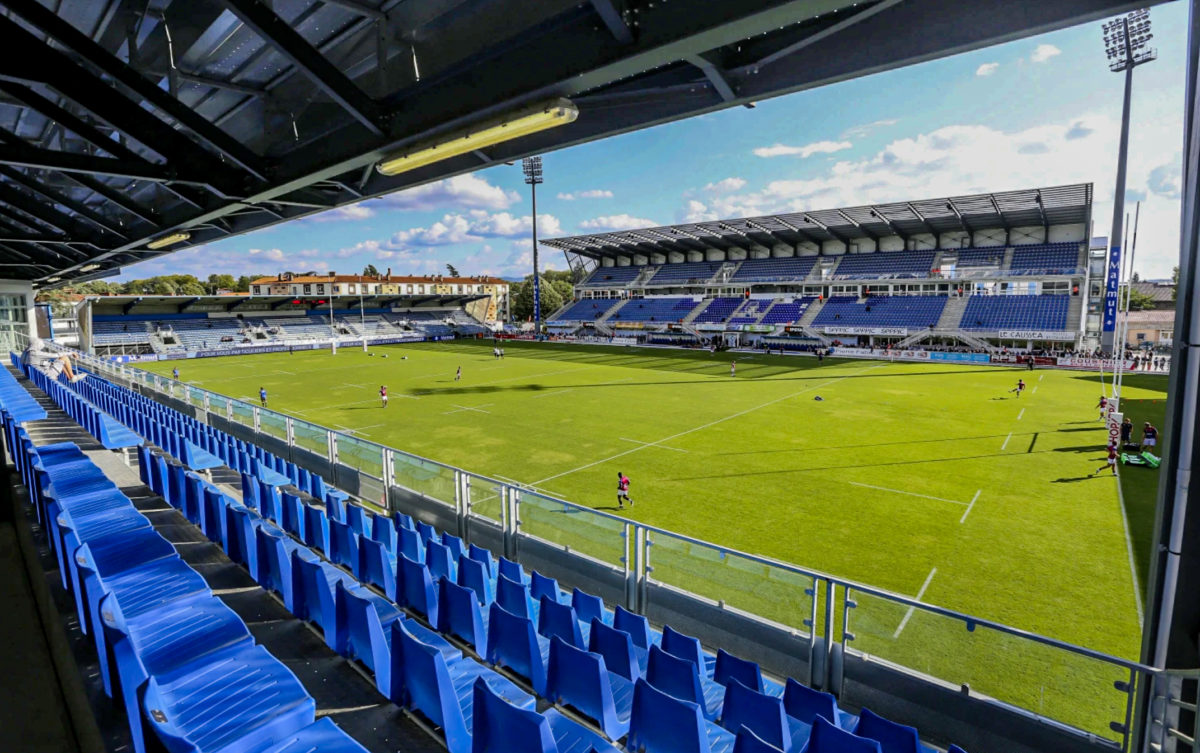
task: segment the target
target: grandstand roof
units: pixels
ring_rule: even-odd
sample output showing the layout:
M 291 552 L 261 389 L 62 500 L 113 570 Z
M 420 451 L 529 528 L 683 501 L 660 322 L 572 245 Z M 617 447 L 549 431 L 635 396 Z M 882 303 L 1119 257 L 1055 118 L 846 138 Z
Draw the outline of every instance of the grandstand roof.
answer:
M 334 311 L 358 311 L 360 298 L 356 296 L 334 296 L 330 298 L 305 296 L 273 296 L 236 294 L 232 295 L 186 296 L 118 295 L 114 296 L 87 296 L 84 300 L 95 308 L 118 309 L 125 315 L 138 315 L 139 310 L 171 308 L 180 313 L 221 311 L 230 312 L 257 310 L 329 310 L 331 300 Z M 456 307 L 488 296 L 480 294 L 443 295 L 369 295 L 361 298 L 364 308 L 437 308 Z
M 0 82 L 0 257 L 6 275 L 47 285 L 110 275 L 124 265 L 454 175 L 595 139 L 957 53 L 1106 17 L 1130 6 L 1125 0 L 926 0 L 915 4 L 881 0 L 589 0 L 272 0 L 159 0 L 149 3 L 109 0 L 5 0 L 0 32 L 6 59 L 21 63 Z M 372 168 L 383 158 L 558 97 L 569 97 L 581 113 L 572 123 L 387 177 Z M 180 233 L 188 237 L 158 250 L 147 244 Z
M 801 243 L 930 233 L 1083 223 L 1088 220 L 1092 201 L 1092 183 L 1001 192 L 750 217 L 548 239 L 541 243 L 595 259 L 637 254 L 696 251 L 758 245 L 769 247 L 781 243 L 794 246 Z

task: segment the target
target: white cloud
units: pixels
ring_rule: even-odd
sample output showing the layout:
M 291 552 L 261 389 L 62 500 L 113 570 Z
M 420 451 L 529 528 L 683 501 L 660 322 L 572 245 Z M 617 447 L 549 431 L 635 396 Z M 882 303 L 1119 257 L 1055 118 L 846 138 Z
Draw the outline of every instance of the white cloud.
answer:
M 852 148 L 853 144 L 847 141 L 834 141 L 824 140 L 801 146 L 795 146 L 778 143 L 768 147 L 761 147 L 753 149 L 753 154 L 762 158 L 772 158 L 782 156 L 798 156 L 805 159 L 815 154 L 828 154 Z
M 603 189 L 595 189 L 566 193 L 561 192 L 557 194 L 557 199 L 568 201 L 573 201 L 577 199 L 592 199 L 613 198 L 614 194 L 611 190 Z
M 1054 45 L 1044 43 L 1038 45 L 1030 56 L 1030 60 L 1034 63 L 1043 63 L 1060 54 L 1061 50 Z
M 1148 187 L 1150 191 L 1166 198 L 1176 200 L 1180 199 L 1182 190 L 1181 167 L 1179 159 L 1180 155 L 1176 154 L 1170 162 L 1156 166 L 1150 172 L 1148 178 Z
M 990 62 L 979 65 L 975 72 L 975 75 L 981 77 L 992 76 L 1000 66 L 1000 63 Z
M 393 209 L 426 211 L 447 208 L 505 210 L 521 199 L 516 191 L 506 191 L 475 175 L 468 174 L 437 181 L 386 196 L 378 201 Z
M 896 119 L 881 119 L 849 128 L 841 134 L 841 139 L 856 138 L 864 138 L 871 132 L 878 129 L 894 125 L 899 121 Z
M 532 218 L 528 215 L 520 216 L 506 212 L 490 213 L 484 210 L 472 210 L 466 213 L 449 213 L 430 225 L 415 227 L 398 231 L 385 241 L 373 240 L 363 241 L 351 247 L 344 248 L 337 254 L 347 256 L 365 252 L 378 253 L 408 249 L 414 247 L 437 247 L 476 242 L 489 238 L 512 238 L 532 235 Z M 538 233 L 548 236 L 562 234 L 562 226 L 558 218 L 550 214 L 539 214 L 538 219 Z
M 581 222 L 579 227 L 592 230 L 604 230 L 608 231 L 637 229 L 638 228 L 654 227 L 660 224 L 652 220 L 644 218 L 635 217 L 628 214 L 618 214 L 598 217 Z
M 374 215 L 374 211 L 364 203 L 360 202 L 336 208 L 313 215 L 307 219 L 318 222 L 343 221 L 352 221 L 370 218 Z
M 247 251 L 250 256 L 277 262 L 284 260 L 285 256 L 284 252 L 278 248 L 267 249 L 252 248 Z
M 735 191 L 742 189 L 746 184 L 746 180 L 739 177 L 729 177 L 713 183 L 707 184 L 704 188 L 705 192 L 716 193 L 721 193 Z

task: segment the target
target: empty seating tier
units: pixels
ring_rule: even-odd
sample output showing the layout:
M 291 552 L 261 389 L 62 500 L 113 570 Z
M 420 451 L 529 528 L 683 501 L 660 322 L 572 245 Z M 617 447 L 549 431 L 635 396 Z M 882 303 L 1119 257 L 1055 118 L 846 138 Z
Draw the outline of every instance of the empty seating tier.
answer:
M 695 300 L 689 297 L 664 297 L 631 300 L 612 316 L 609 321 L 614 322 L 624 321 L 631 322 L 675 322 L 683 320 L 696 305 Z
M 633 282 L 647 267 L 643 266 L 628 266 L 624 267 L 601 267 L 595 270 L 589 278 L 581 285 L 590 287 L 624 286 Z
M 785 324 L 792 324 L 800 320 L 813 300 L 812 298 L 805 298 L 790 302 L 779 302 L 774 304 L 761 319 L 760 323 L 764 325 Z
M 744 299 L 729 297 L 719 297 L 711 299 L 706 307 L 692 321 L 698 323 L 722 323 L 732 315 L 742 303 Z
M 654 274 L 647 283 L 647 285 L 695 284 L 706 282 L 721 269 L 725 262 L 688 262 L 662 265 Z
M 1076 274 L 1079 270 L 1080 243 L 1052 243 L 1027 246 L 1014 246 L 1012 259 L 1009 269 L 1013 274 Z
M 932 327 L 938 322 L 948 298 L 941 296 L 890 296 L 870 297 L 861 302 L 854 298 L 834 296 L 829 299 L 813 321 L 815 327 L 889 327 L 922 328 Z
M 960 329 L 985 331 L 992 330 L 1027 330 L 1064 331 L 1070 329 L 1068 323 L 1069 295 L 1014 295 L 1010 296 L 973 296 L 968 300 L 960 325 Z
M 834 279 L 856 279 L 899 278 L 903 277 L 916 278 L 928 277 L 936 255 L 936 251 L 879 252 L 864 254 L 850 254 L 842 256 L 834 274 Z
M 737 270 L 730 279 L 731 282 L 778 282 L 803 280 L 809 275 L 818 257 L 812 254 L 808 256 L 762 259 L 751 259 L 743 261 Z
M 1003 264 L 1006 248 L 1002 246 L 983 248 L 964 248 L 952 251 L 943 251 L 943 259 L 953 256 L 955 268 L 981 268 L 994 267 L 999 268 Z
M 574 303 L 556 317 L 557 320 L 566 321 L 594 321 L 601 318 L 623 299 L 611 298 L 581 299 Z

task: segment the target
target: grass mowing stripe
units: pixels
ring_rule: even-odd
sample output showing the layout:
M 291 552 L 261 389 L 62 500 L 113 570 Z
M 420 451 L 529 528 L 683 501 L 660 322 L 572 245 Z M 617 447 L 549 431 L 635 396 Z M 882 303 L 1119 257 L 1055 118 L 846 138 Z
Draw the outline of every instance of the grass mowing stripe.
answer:
M 909 605 L 899 625 L 893 635 L 893 639 L 898 639 L 912 616 L 915 608 Z M 922 599 L 929 585 L 937 571 L 937 567 L 933 567 L 917 594 L 915 598 L 918 602 Z

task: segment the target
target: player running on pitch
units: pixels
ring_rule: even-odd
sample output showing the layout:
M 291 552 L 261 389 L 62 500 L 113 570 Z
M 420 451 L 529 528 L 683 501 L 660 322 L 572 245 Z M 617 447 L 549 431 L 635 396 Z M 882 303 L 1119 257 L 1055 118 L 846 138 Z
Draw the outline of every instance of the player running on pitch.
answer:
M 736 360 L 731 362 L 730 369 L 730 377 L 736 377 L 736 368 L 737 364 Z
M 1107 450 L 1108 454 L 1106 460 L 1106 464 L 1101 466 L 1089 475 L 1093 476 L 1107 468 L 1111 469 L 1112 476 L 1117 476 L 1117 469 L 1118 449 L 1115 443 L 1109 443 Z
M 1024 390 L 1025 390 L 1026 386 L 1023 379 L 1019 379 L 1016 387 L 1009 391 L 1015 394 L 1018 399 Z
M 634 505 L 634 501 L 630 498 L 629 493 L 630 479 L 621 472 L 618 472 L 618 483 L 617 498 L 619 510 L 624 508 L 624 501 L 628 501 L 631 507 Z
M 1107 411 L 1108 399 L 1103 395 L 1101 395 L 1096 407 L 1099 411 L 1099 419 L 1103 421 L 1107 416 Z
M 458 366 L 454 380 L 456 382 L 461 380 L 461 376 L 462 372 L 461 366 Z
M 381 408 L 386 408 L 388 404 L 388 389 L 386 385 L 381 385 L 379 392 L 381 400 Z
M 259 394 L 261 405 L 263 407 L 267 407 L 268 403 L 267 391 L 264 387 L 260 387 Z

